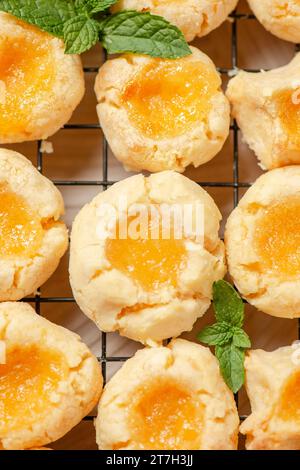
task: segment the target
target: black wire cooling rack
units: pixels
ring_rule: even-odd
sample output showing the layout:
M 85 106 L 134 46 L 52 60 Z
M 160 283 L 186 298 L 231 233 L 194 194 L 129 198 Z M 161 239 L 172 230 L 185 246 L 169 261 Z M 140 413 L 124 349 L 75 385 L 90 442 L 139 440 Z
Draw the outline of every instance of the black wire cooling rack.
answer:
M 228 182 L 216 181 L 212 182 L 204 181 L 197 181 L 197 183 L 203 187 L 212 188 L 231 188 L 233 197 L 233 206 L 236 207 L 239 201 L 239 193 L 241 188 L 249 188 L 252 182 L 241 182 L 239 179 L 239 129 L 235 121 L 231 124 L 231 130 L 233 134 L 233 182 Z M 230 77 L 238 70 L 238 35 L 237 33 L 238 23 L 244 20 L 255 20 L 255 16 L 251 14 L 240 14 L 235 11 L 230 15 L 231 29 L 231 68 L 217 68 L 222 76 Z M 98 180 L 53 180 L 54 184 L 59 187 L 68 186 L 91 186 L 98 187 L 105 190 L 116 182 L 108 180 L 108 144 L 103 135 L 102 153 L 103 151 L 102 172 L 102 179 Z M 131 357 L 119 356 L 113 356 L 107 355 L 107 333 L 101 332 L 101 355 L 97 358 L 101 365 L 104 381 L 106 383 L 107 373 L 107 363 L 122 363 Z M 74 297 L 53 297 L 43 296 L 39 290 L 34 297 L 23 299 L 29 302 L 34 303 L 36 311 L 39 315 L 41 311 L 41 304 L 46 303 L 75 303 Z M 89 129 L 101 130 L 101 126 L 98 123 L 94 124 L 68 124 L 64 126 L 64 129 L 78 130 Z M 42 141 L 37 141 L 37 169 L 43 174 L 43 154 L 41 149 Z M 84 67 L 85 74 L 98 73 L 98 67 Z M 84 421 L 91 421 L 96 417 L 91 415 L 84 418 Z M 250 72 L 259 72 L 259 69 L 246 69 Z M 300 319 L 298 325 L 299 338 L 300 336 Z M 300 46 L 296 45 L 296 52 L 300 51 Z M 246 416 L 240 416 L 241 420 L 245 420 Z M 236 401 L 238 401 L 238 395 L 236 395 Z M 103 59 L 106 60 L 106 54 Z

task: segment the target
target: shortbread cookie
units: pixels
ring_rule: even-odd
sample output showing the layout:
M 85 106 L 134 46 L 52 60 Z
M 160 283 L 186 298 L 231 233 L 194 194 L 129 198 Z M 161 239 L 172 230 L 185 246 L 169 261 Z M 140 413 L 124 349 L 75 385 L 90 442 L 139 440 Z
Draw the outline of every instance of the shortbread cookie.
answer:
M 64 45 L 62 41 L 44 32 L 5 13 L 0 12 L 0 144 L 21 142 L 39 139 L 45 139 L 59 130 L 70 118 L 74 110 L 81 100 L 84 93 L 84 82 L 82 66 L 79 56 L 64 54 Z
M 271 352 L 260 350 L 249 351 L 245 362 L 246 374 L 246 388 L 251 403 L 252 413 L 241 426 L 241 432 L 246 435 L 246 447 L 250 450 L 300 450 L 300 354 L 299 345 L 291 346 L 281 348 Z
M 292 166 L 271 171 L 260 177 L 247 192 L 229 218 L 226 226 L 225 239 L 229 271 L 236 285 L 243 297 L 260 310 L 271 315 L 288 318 L 300 318 L 300 196 L 299 192 L 300 184 L 300 166 Z
M 221 89 L 221 78 L 212 61 L 198 49 L 191 48 L 192 54 L 186 58 L 174 60 L 156 59 L 138 55 L 126 55 L 107 61 L 101 68 L 96 80 L 95 89 L 98 101 L 97 111 L 103 131 L 115 156 L 128 169 L 137 170 L 147 170 L 153 172 L 168 170 L 183 172 L 188 165 L 198 166 L 211 160 L 221 149 L 229 134 L 230 116 L 229 104 Z
M 300 5 L 299 0 L 247 0 L 250 6 L 257 18 L 263 25 L 266 29 L 276 36 L 287 41 L 298 43 L 300 42 Z
M 174 340 L 166 347 L 139 350 L 134 357 L 126 362 L 110 381 L 106 387 L 99 404 L 98 416 L 96 422 L 97 442 L 100 450 L 237 450 L 239 419 L 233 395 L 224 382 L 220 372 L 218 362 L 208 348 L 183 340 Z
M 97 360 L 76 334 L 56 325 L 37 315 L 27 303 L 0 303 L 0 397 L 0 448 L 17 450 L 37 448 L 42 447 L 60 438 L 80 422 L 82 418 L 90 412 L 97 403 L 102 389 L 102 380 L 101 371 Z
M 117 12 L 123 10 L 128 10 L 149 11 L 153 14 L 159 15 L 164 17 L 173 24 L 177 26 L 183 33 L 187 41 L 192 41 L 196 36 L 201 37 L 206 35 L 219 26 L 226 20 L 228 16 L 236 7 L 238 0 L 148 0 L 122 0 L 112 7 L 112 12 Z
M 231 102 L 233 115 L 236 119 L 246 141 L 257 156 L 263 169 L 270 169 L 300 163 L 300 53 L 287 66 L 267 72 L 253 73 L 241 72 L 229 82 L 227 96 Z
M 64 212 L 64 205 L 62 197 L 57 188 L 46 178 L 37 171 L 30 161 L 20 154 L 10 150 L 0 149 L 0 237 L 1 241 L 0 248 L 0 301 L 18 300 L 32 293 L 44 283 L 53 273 L 57 267 L 60 260 L 68 248 L 68 232 L 66 226 L 60 219 Z

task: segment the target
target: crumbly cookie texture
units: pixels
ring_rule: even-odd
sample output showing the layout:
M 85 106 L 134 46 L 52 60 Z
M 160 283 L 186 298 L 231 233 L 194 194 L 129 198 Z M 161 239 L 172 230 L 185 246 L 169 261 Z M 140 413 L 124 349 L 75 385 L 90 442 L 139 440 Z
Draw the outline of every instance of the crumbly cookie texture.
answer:
M 296 348 L 289 346 L 270 352 L 259 350 L 249 351 L 245 360 L 246 378 L 246 388 L 251 403 L 252 413 L 242 424 L 240 428 L 241 433 L 246 435 L 246 449 L 251 450 L 300 450 L 300 403 L 299 398 L 300 366 L 299 355 Z
M 33 26 L 27 24 L 6 13 L 0 12 L 0 28 L 1 32 L 0 47 L 0 144 L 13 143 L 47 138 L 59 130 L 70 118 L 74 110 L 82 99 L 85 90 L 83 71 L 80 57 L 75 55 L 68 55 L 64 53 L 64 45 L 61 40 L 39 30 Z
M 24 414 L 22 424 L 21 416 L 16 417 L 19 424 L 9 429 L 1 422 L 0 427 L 0 448 L 10 450 L 39 448 L 62 437 L 76 425 L 90 412 L 97 403 L 102 389 L 102 378 L 100 368 L 97 360 L 77 335 L 38 316 L 28 304 L 9 302 L 0 304 L 0 339 L 6 346 L 6 350 L 17 348 L 40 348 L 44 351 L 53 351 L 62 358 L 64 374 L 62 378 L 51 391 L 46 404 L 46 409 L 41 412 L 37 413 L 35 409 L 35 402 L 31 403 L 31 415 Z M 25 394 L 31 380 L 29 370 L 31 366 L 35 371 L 35 363 L 29 363 L 20 369 L 20 378 L 14 375 L 13 380 L 19 384 L 20 394 L 22 390 L 22 380 L 26 380 L 23 391 Z M 57 372 L 57 367 L 52 366 L 51 373 Z M 11 410 L 7 409 L 5 413 L 14 413 L 15 407 Z M 5 399 L 5 392 L 2 387 L 3 399 Z M 5 385 L 2 379 L 0 388 Z M 27 357 L 21 360 L 26 362 Z M 2 371 L 0 364 L 0 376 Z M 27 379 L 23 378 L 28 374 Z M 48 367 L 45 362 L 44 367 Z
M 230 116 L 229 104 L 221 88 L 221 79 L 211 59 L 195 47 L 191 47 L 192 54 L 184 59 L 178 59 L 177 63 L 181 68 L 197 64 L 210 75 L 209 82 L 216 82 L 216 88 L 209 101 L 209 110 L 203 119 L 196 120 L 186 129 L 171 136 L 149 135 L 141 130 L 131 118 L 122 97 L 126 87 L 140 73 L 153 64 L 163 64 L 164 62 L 149 57 L 136 55 L 125 55 L 108 61 L 102 66 L 96 79 L 95 87 L 98 103 L 97 110 L 102 129 L 116 158 L 124 165 L 126 169 L 137 171 L 146 170 L 153 172 L 172 170 L 183 172 L 188 165 L 199 166 L 211 160 L 222 148 L 229 134 Z M 155 105 L 154 92 L 147 86 L 145 91 Z M 198 98 L 186 108 L 190 110 L 189 119 L 193 114 Z M 177 98 L 175 87 L 173 99 Z M 181 105 L 180 97 L 177 112 Z M 159 123 L 160 116 L 156 115 Z M 200 78 L 201 71 L 192 72 L 199 73 Z M 146 101 L 150 99 L 147 94 Z M 169 98 L 166 104 L 170 104 Z M 204 101 L 208 104 L 206 97 Z M 173 66 L 176 61 L 172 61 Z
M 236 7 L 238 0 L 216 0 L 212 2 L 211 0 L 177 0 L 173 1 L 167 0 L 122 0 L 112 7 L 112 12 L 117 12 L 123 10 L 128 10 L 149 11 L 153 14 L 159 15 L 164 17 L 173 24 L 177 26 L 183 33 L 187 41 L 192 41 L 196 36 L 201 37 L 206 35 L 219 26 L 226 20 L 228 16 Z
M 7 258 L 0 258 L 0 301 L 18 300 L 32 293 L 44 283 L 55 271 L 68 246 L 68 232 L 64 223 L 59 220 L 64 212 L 63 198 L 57 188 L 46 178 L 37 171 L 30 161 L 17 152 L 1 148 L 0 153 L 0 187 L 5 186 L 14 194 L 23 198 L 33 213 L 39 217 L 43 228 L 43 235 L 41 243 L 34 256 L 14 256 Z
M 300 163 L 300 145 L 299 132 L 297 124 L 300 112 L 299 100 L 300 80 L 299 76 L 300 70 L 300 53 L 286 66 L 266 72 L 256 73 L 239 72 L 230 82 L 226 93 L 232 107 L 232 113 L 242 131 L 245 140 L 258 157 L 262 169 L 270 169 Z
M 282 39 L 295 43 L 300 42 L 300 6 L 298 0 L 263 0 L 265 1 L 257 0 L 247 0 L 253 12 L 257 18 L 269 32 Z
M 218 233 L 221 214 L 211 197 L 200 186 L 178 173 L 167 171 L 145 177 L 140 174 L 119 182 L 105 192 L 100 194 L 80 211 L 73 224 L 71 239 L 70 277 L 73 293 L 82 311 L 96 323 L 102 331 L 118 331 L 123 335 L 146 344 L 158 343 L 166 338 L 179 336 L 183 331 L 191 330 L 196 319 L 204 314 L 210 305 L 213 282 L 222 278 L 226 272 L 223 243 L 220 239 Z M 105 204 L 111 204 L 117 208 L 120 197 L 126 198 L 125 212 L 135 203 L 150 204 L 190 204 L 195 215 L 196 204 L 202 204 L 204 209 L 204 244 L 196 240 L 192 234 L 185 239 L 186 260 L 178 273 L 178 282 L 176 287 L 169 285 L 148 291 L 138 282 L 109 263 L 106 252 L 106 245 L 109 234 L 100 237 L 98 233 L 105 233 L 106 216 L 99 217 L 99 213 Z
M 229 272 L 243 297 L 260 310 L 274 316 L 288 318 L 300 318 L 300 284 L 298 272 L 300 261 L 295 247 L 297 244 L 300 203 L 299 197 L 300 171 L 300 166 L 291 166 L 270 171 L 259 178 L 247 192 L 241 200 L 237 208 L 232 212 L 227 221 L 225 233 L 225 242 Z
M 144 420 L 139 421 L 140 432 L 134 435 L 132 429 L 135 424 L 136 410 L 139 406 L 137 397 L 145 395 L 159 384 L 163 384 L 166 395 L 162 398 L 158 393 L 155 399 L 148 404 L 154 406 L 157 413 L 164 413 L 161 399 L 165 400 L 165 406 L 173 406 L 167 401 L 172 399 L 174 386 L 189 395 L 191 400 L 194 401 L 201 417 L 197 428 L 189 431 L 198 434 L 196 447 L 186 447 L 195 450 L 235 450 L 237 447 L 239 419 L 233 395 L 224 382 L 220 373 L 218 362 L 208 348 L 184 340 L 178 339 L 173 341 L 166 347 L 146 348 L 137 352 L 134 357 L 127 361 L 106 386 L 99 404 L 98 415 L 95 423 L 99 450 L 136 450 L 147 449 L 145 442 L 142 442 L 142 436 L 148 432 L 143 429 L 150 424 L 151 409 L 147 410 L 147 398 L 141 406 L 144 411 Z M 177 426 L 165 419 L 161 424 L 161 436 L 168 436 L 172 439 L 168 425 Z M 167 448 L 184 449 L 184 442 L 177 442 L 174 435 L 175 446 Z M 153 450 L 158 445 L 170 445 L 170 441 L 160 443 L 152 442 Z M 173 413 L 178 412 L 178 405 L 175 400 Z M 193 423 L 194 418 L 190 417 L 189 424 Z M 154 436 L 149 435 L 149 440 L 153 440 Z M 149 419 L 145 418 L 149 413 Z

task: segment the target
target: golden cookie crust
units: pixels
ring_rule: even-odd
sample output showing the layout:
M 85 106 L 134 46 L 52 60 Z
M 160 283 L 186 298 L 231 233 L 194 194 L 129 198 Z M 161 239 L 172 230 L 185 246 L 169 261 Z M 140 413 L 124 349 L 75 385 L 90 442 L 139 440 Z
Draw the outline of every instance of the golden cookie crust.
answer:
M 32 293 L 44 283 L 55 271 L 68 246 L 68 232 L 64 223 L 59 220 L 64 213 L 64 204 L 61 194 L 53 183 L 39 173 L 29 160 L 17 152 L 0 148 L 0 184 L 7 184 L 10 190 L 24 199 L 32 210 L 38 214 L 44 226 L 44 236 L 40 247 L 33 257 L 17 257 L 10 259 L 0 258 L 0 301 L 18 300 Z
M 0 448 L 18 450 L 42 447 L 62 437 L 76 425 L 90 412 L 97 403 L 102 389 L 102 378 L 100 368 L 97 360 L 92 354 L 87 347 L 76 334 L 52 323 L 36 314 L 30 305 L 23 303 L 6 302 L 0 304 L 0 339 L 4 342 L 8 342 L 10 346 L 24 346 L 35 345 L 54 350 L 62 354 L 67 363 L 69 370 L 67 377 L 60 383 L 53 399 L 53 403 L 48 412 L 42 419 L 38 417 L 37 421 L 32 425 L 6 433 L 0 434 Z
M 300 318 L 300 281 L 296 278 L 281 279 L 278 275 L 260 269 L 260 259 L 254 248 L 255 232 L 255 225 L 260 216 L 261 210 L 283 200 L 287 197 L 299 195 L 300 177 L 300 166 L 292 166 L 273 170 L 259 177 L 240 201 L 238 206 L 230 215 L 227 222 L 225 232 L 225 245 L 229 272 L 242 296 L 251 304 L 263 312 L 277 317 L 288 318 Z
M 183 33 L 188 42 L 192 41 L 196 36 L 201 37 L 206 35 L 218 27 L 226 20 L 228 16 L 237 6 L 238 0 L 207 0 L 179 0 L 175 1 L 157 0 L 122 0 L 112 7 L 112 12 L 117 12 L 123 10 L 128 10 L 149 11 L 153 14 L 159 15 L 164 17 L 173 24 L 177 26 Z
M 83 71 L 80 57 L 75 55 L 70 55 L 64 54 L 64 44 L 60 39 L 56 38 L 44 32 L 46 42 L 51 52 L 53 68 L 55 72 L 54 82 L 51 88 L 51 93 L 44 93 L 42 101 L 32 106 L 28 121 L 24 127 L 24 130 L 16 129 L 15 132 L 12 128 L 8 134 L 3 132 L 0 126 L 0 144 L 16 143 L 20 142 L 45 139 L 57 132 L 70 119 L 73 112 L 81 100 L 85 89 Z M 31 34 L 34 34 L 35 27 L 29 27 L 19 20 L 8 14 L 0 12 L 0 45 L 8 39 L 18 41 L 24 34 L 24 32 L 30 28 Z M 0 91 L 1 89 L 1 83 L 5 84 L 0 79 Z M 5 105 L 5 100 L 1 107 Z
M 209 114 L 207 122 L 195 122 L 192 129 L 179 136 L 167 138 L 151 138 L 143 135 L 141 131 L 131 123 L 127 112 L 121 101 L 121 94 L 124 87 L 133 76 L 154 60 L 150 57 L 135 55 L 123 55 L 123 56 L 109 60 L 101 67 L 96 79 L 95 90 L 98 102 L 97 111 L 102 129 L 116 158 L 127 168 L 135 171 L 146 170 L 153 172 L 172 170 L 183 172 L 188 165 L 199 166 L 209 161 L 221 150 L 229 134 L 230 118 L 229 104 L 221 89 L 221 78 L 217 75 L 220 86 L 219 90 L 212 98 L 212 108 Z M 192 55 L 180 60 L 188 62 L 200 61 L 205 64 L 212 73 L 218 74 L 211 59 L 195 47 L 191 47 Z
M 237 450 L 239 418 L 232 392 L 226 386 L 220 373 L 218 362 L 208 348 L 180 339 L 172 341 L 167 347 L 147 348 L 138 351 L 133 358 L 129 359 L 107 384 L 99 404 L 98 415 L 95 422 L 97 441 L 100 450 L 134 450 L 143 449 L 131 437 L 127 411 L 137 389 L 147 382 L 160 378 L 174 380 L 190 393 L 196 395 L 205 407 L 200 450 Z
M 250 73 L 242 71 L 229 82 L 228 88 L 226 94 L 231 104 L 233 116 L 237 121 L 245 140 L 258 157 L 260 166 L 264 169 L 271 169 L 300 163 L 300 146 L 294 143 L 283 126 L 274 99 L 277 92 L 281 92 L 287 90 L 295 91 L 295 99 L 298 99 L 300 84 L 299 73 L 300 75 L 300 54 L 298 53 L 288 65 L 267 72 L 255 73 Z
M 268 352 L 261 350 L 253 350 L 248 352 L 245 362 L 246 378 L 246 389 L 250 400 L 252 411 L 251 415 L 243 422 L 240 428 L 240 432 L 246 436 L 246 448 L 250 450 L 300 450 L 300 423 L 293 422 L 281 419 L 278 415 L 278 408 L 284 384 L 294 373 L 300 373 L 299 353 L 298 356 L 298 362 L 292 359 L 297 349 L 291 346 L 287 346 L 276 350 L 272 352 Z
M 196 319 L 204 314 L 210 305 L 213 282 L 222 278 L 226 272 L 223 243 L 220 239 L 218 233 L 221 215 L 213 200 L 200 186 L 178 173 L 169 171 L 151 175 L 147 178 L 140 174 L 117 183 L 108 190 L 100 194 L 82 209 L 74 221 L 71 237 L 70 278 L 72 289 L 77 302 L 84 313 L 94 321 L 102 331 L 118 331 L 123 335 L 146 344 L 154 344 L 166 338 L 178 336 L 184 331 L 191 330 Z M 126 196 L 128 205 L 141 202 L 151 204 L 170 203 L 202 203 L 204 207 L 205 227 L 205 246 L 201 243 L 196 243 L 192 238 L 186 243 L 187 255 L 187 262 L 179 277 L 178 288 L 171 287 L 163 288 L 157 292 L 148 292 L 122 272 L 110 266 L 105 253 L 106 237 L 98 237 L 99 223 L 102 230 L 105 222 L 97 215 L 104 204 L 117 204 L 119 196 Z M 139 305 L 139 310 L 120 316 L 120 312 L 125 308 Z
M 257 18 L 267 30 L 276 36 L 284 40 L 296 43 L 300 42 L 300 6 L 297 1 L 289 0 L 288 1 L 284 0 L 248 0 L 249 5 L 253 12 Z

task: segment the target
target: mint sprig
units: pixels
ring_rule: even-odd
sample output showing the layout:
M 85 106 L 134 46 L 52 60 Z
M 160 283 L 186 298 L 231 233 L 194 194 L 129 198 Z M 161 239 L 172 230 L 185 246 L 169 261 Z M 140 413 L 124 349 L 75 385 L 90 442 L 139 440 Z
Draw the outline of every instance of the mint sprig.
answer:
M 118 0 L 0 0 L 0 10 L 9 13 L 26 22 L 34 25 L 47 32 L 64 40 L 66 46 L 65 53 L 70 54 L 80 54 L 90 49 L 99 39 L 110 54 L 117 53 L 136 53 L 149 55 L 155 57 L 175 59 L 189 55 L 191 51 L 179 29 L 160 16 L 153 15 L 148 12 L 124 11 L 111 15 L 108 8 Z
M 74 17 L 68 20 L 64 25 L 63 31 L 65 44 L 65 52 L 68 54 L 80 54 L 91 48 L 92 46 L 96 44 L 98 40 L 99 28 L 99 23 L 93 19 L 83 14 Z
M 100 38 L 104 47 L 111 53 L 134 52 L 132 53 L 146 54 L 155 57 L 176 58 L 185 56 L 190 54 L 190 50 L 181 32 L 163 18 L 159 16 L 150 14 L 149 12 L 142 13 L 135 11 L 123 11 L 109 17 L 103 24 L 100 34 Z
M 98 13 L 104 11 L 111 6 L 117 2 L 119 0 L 75 0 L 75 6 L 80 12 L 80 10 L 84 10 L 88 12 L 93 14 Z
M 74 2 L 70 2 L 65 0 L 0 0 L 0 10 L 11 14 L 24 21 L 34 25 L 45 31 L 58 37 L 63 38 L 63 29 L 66 22 L 77 15 Z
M 244 369 L 245 351 L 251 347 L 251 342 L 249 337 L 246 332 L 242 329 L 244 321 L 244 303 L 237 292 L 232 285 L 223 280 L 216 282 L 213 286 L 213 305 L 217 322 L 213 325 L 205 328 L 197 335 L 198 340 L 211 346 L 215 346 L 215 354 L 219 362 L 221 372 L 224 379 L 229 388 L 235 393 L 241 388 L 244 383 L 245 377 Z

